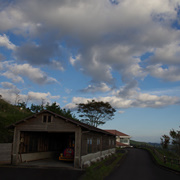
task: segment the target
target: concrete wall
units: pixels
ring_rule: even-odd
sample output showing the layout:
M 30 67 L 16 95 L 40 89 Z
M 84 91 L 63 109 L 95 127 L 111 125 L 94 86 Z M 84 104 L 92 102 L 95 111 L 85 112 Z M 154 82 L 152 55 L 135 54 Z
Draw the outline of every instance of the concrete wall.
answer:
M 11 155 L 12 147 L 12 143 L 4 143 L 0 144 L 0 164 L 10 164 L 11 162 Z
M 36 160 L 43 159 L 52 158 L 54 154 L 54 152 L 38 152 L 34 153 L 28 153 L 19 155 L 20 162 L 24 162 Z
M 91 165 L 91 163 L 103 160 L 104 159 L 107 157 L 108 157 L 115 153 L 116 149 L 114 148 L 110 149 L 104 151 L 100 151 L 95 153 L 88 154 L 83 156 L 81 156 L 81 168 L 83 168 Z

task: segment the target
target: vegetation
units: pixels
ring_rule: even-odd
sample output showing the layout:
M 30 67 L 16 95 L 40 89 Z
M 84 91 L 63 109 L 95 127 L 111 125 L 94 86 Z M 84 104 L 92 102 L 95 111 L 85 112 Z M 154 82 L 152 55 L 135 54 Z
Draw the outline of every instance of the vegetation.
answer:
M 169 133 L 170 137 L 167 135 L 163 135 L 161 139 L 161 144 L 164 149 L 168 149 L 169 143 L 170 145 L 170 141 L 171 139 L 171 143 L 174 151 L 179 154 L 180 157 L 180 131 L 175 131 L 173 128 Z
M 112 172 L 112 171 L 117 165 L 124 155 L 124 153 L 118 153 L 100 162 L 98 162 L 94 164 L 88 168 L 86 170 L 85 175 L 80 179 L 85 180 L 102 180 Z
M 171 145 L 168 146 L 168 150 L 167 148 L 163 148 L 160 144 L 154 143 L 156 144 L 141 142 L 139 142 L 131 140 L 131 145 L 133 145 L 135 147 L 144 149 L 149 151 L 153 157 L 156 162 L 156 163 L 160 165 L 180 172 L 180 163 L 179 165 L 180 160 L 180 156 L 174 151 L 173 150 Z
M 167 149 L 169 145 L 170 141 L 170 137 L 166 135 L 163 135 L 161 139 L 161 145 L 163 149 Z
M 5 143 L 12 142 L 13 138 L 13 132 L 7 129 L 6 127 L 29 116 L 30 116 L 34 113 L 36 113 L 46 109 L 55 113 L 59 114 L 68 118 L 72 118 L 73 119 L 78 120 L 72 113 L 70 110 L 62 109 L 61 109 L 59 105 L 55 104 L 57 103 L 55 102 L 50 105 L 51 104 L 47 103 L 46 106 L 32 104 L 30 108 L 28 108 L 26 107 L 26 103 L 18 103 L 17 105 L 13 105 L 9 103 L 2 99 L 2 96 L 0 96 L 0 143 Z
M 163 148 L 154 148 L 150 147 L 146 146 L 148 147 L 143 147 L 143 149 L 145 149 L 149 151 L 154 158 L 156 162 L 156 163 L 160 165 L 176 171 L 179 171 L 180 172 L 179 158 L 180 158 L 178 155 L 170 151 L 162 149 Z
M 82 118 L 81 121 L 92 126 L 94 126 L 96 127 L 102 124 L 105 124 L 106 121 L 111 120 L 114 115 L 114 114 L 116 111 L 108 102 L 104 102 L 102 101 L 98 102 L 94 100 L 90 101 L 86 101 L 88 102 L 86 104 L 82 103 L 78 104 L 78 113 L 82 113 L 78 116 Z
M 26 117 L 31 115 L 33 113 L 28 109 L 24 109 L 20 106 L 11 105 L 11 104 L 2 99 L 0 99 L 0 143 L 12 142 L 12 138 L 13 136 L 12 132 L 9 132 L 9 131 L 6 127 L 9 125 L 14 123 Z
M 59 105 L 55 102 L 50 105 L 50 103 L 47 103 L 45 106 L 41 105 L 36 105 L 32 104 L 30 109 L 31 109 L 32 112 L 35 113 L 41 112 L 43 110 L 47 110 L 51 111 L 55 113 L 63 116 L 69 118 L 76 120 L 78 120 L 74 114 L 69 110 L 71 109 L 65 110 L 67 109 L 61 109 Z

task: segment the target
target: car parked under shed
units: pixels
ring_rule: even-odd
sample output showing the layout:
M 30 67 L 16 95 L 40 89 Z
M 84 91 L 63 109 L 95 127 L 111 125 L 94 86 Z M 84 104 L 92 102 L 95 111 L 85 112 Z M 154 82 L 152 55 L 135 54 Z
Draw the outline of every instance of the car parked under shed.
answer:
M 82 168 L 87 162 L 91 162 L 97 159 L 98 160 L 110 154 L 115 152 L 115 145 L 116 137 L 110 133 L 98 128 L 88 125 L 76 120 L 70 119 L 54 113 L 50 111 L 45 110 L 32 116 L 17 122 L 7 128 L 14 129 L 14 135 L 12 155 L 12 164 L 18 164 L 22 162 L 26 162 L 31 161 L 48 158 L 58 158 L 61 152 L 62 154 L 66 148 L 72 148 L 74 153 L 73 156 L 74 167 L 78 168 Z

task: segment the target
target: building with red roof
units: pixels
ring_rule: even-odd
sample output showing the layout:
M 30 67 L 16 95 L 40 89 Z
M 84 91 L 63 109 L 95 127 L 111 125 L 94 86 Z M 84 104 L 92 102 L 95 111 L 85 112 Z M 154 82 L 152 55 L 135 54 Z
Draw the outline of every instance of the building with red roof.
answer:
M 131 136 L 128 135 L 119 131 L 115 130 L 104 130 L 114 135 L 116 135 L 116 147 L 130 147 L 130 140 Z

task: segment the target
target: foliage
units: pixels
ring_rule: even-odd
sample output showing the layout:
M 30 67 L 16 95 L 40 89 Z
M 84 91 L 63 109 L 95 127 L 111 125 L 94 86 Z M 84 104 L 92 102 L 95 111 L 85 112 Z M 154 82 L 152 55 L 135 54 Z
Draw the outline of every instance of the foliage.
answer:
M 56 104 L 56 102 L 52 103 L 51 105 L 48 103 L 46 104 L 45 109 L 51 111 L 55 113 L 63 116 L 69 118 L 76 120 L 78 120 L 74 114 L 73 115 L 70 109 L 66 110 L 67 109 L 61 109 L 59 105 Z
M 114 115 L 114 113 L 117 111 L 107 102 L 100 101 L 98 102 L 94 100 L 90 101 L 86 101 L 88 102 L 86 104 L 82 103 L 78 104 L 78 113 L 82 113 L 78 116 L 82 118 L 81 121 L 90 125 L 96 127 L 102 124 L 105 124 L 106 121 L 111 120 Z
M 180 155 L 180 131 L 175 131 L 173 128 L 169 133 L 170 137 L 166 135 L 161 136 L 165 139 L 162 139 L 161 137 L 162 147 L 165 146 L 163 147 L 167 148 L 171 138 L 172 145 L 174 150 Z
M 2 96 L 0 96 L 0 143 L 5 143 L 12 142 L 13 138 L 13 132 L 12 132 L 6 128 L 8 126 L 14 123 L 32 115 L 34 113 L 36 113 L 46 109 L 53 112 L 72 119 L 78 120 L 72 113 L 70 110 L 62 109 L 61 109 L 59 105 L 56 104 L 56 102 L 51 104 L 51 105 L 47 103 L 45 107 L 41 105 L 36 105 L 32 104 L 30 108 L 26 108 L 26 104 L 24 102 L 22 103 L 18 103 L 17 105 L 13 105 L 9 103 L 2 99 Z
M 162 165 L 160 166 L 166 167 L 173 170 L 180 172 L 180 168 L 178 164 L 171 164 L 173 163 L 169 160 L 173 159 L 176 160 L 174 159 L 179 159 L 179 157 L 175 154 L 174 153 L 164 149 L 156 148 L 154 149 L 151 147 L 146 146 L 148 147 L 143 147 L 143 149 L 145 149 L 149 151 L 153 157 L 157 164 Z M 166 156 L 167 158 L 167 160 L 165 164 L 164 159 L 163 161 L 161 157 L 160 159 L 160 155 L 162 157 Z M 159 152 L 159 156 L 157 153 L 154 152 L 158 151 Z
M 37 105 L 31 104 L 31 108 L 30 109 L 33 113 L 37 113 L 43 111 L 43 110 L 47 110 L 51 111 L 55 113 L 63 116 L 69 118 L 76 120 L 78 120 L 74 114 L 73 115 L 70 109 L 66 110 L 67 109 L 61 109 L 59 105 L 55 102 L 50 105 L 50 103 L 47 103 L 45 106 L 41 105 Z
M 5 143 L 12 142 L 13 134 L 13 133 L 9 131 L 6 127 L 9 125 L 14 123 L 20 120 L 25 118 L 26 117 L 31 115 L 33 113 L 28 109 L 24 108 L 24 106 L 19 104 L 20 105 L 12 105 L 4 100 L 2 99 L 0 99 L 0 143 Z
M 44 107 L 41 105 L 37 105 L 31 104 L 31 108 L 30 108 L 33 113 L 37 113 L 42 111 L 43 109 L 44 111 Z
M 170 137 L 166 135 L 163 135 L 161 139 L 161 144 L 163 149 L 167 149 L 170 142 Z
M 169 131 L 171 132 L 169 133 L 172 139 L 172 144 L 177 153 L 180 155 L 180 131 L 176 131 L 173 129 Z

